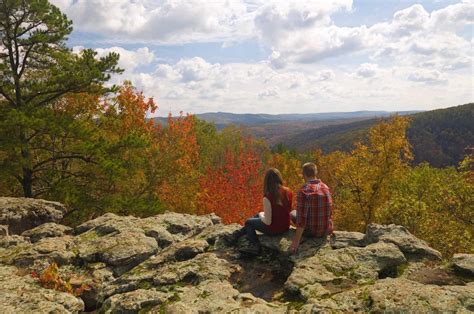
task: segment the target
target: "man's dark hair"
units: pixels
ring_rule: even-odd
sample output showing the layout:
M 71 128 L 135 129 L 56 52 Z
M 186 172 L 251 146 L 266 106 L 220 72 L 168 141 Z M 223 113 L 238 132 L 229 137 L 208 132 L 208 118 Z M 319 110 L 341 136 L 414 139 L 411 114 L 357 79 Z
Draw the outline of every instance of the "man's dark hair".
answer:
M 311 178 L 316 177 L 317 173 L 317 168 L 316 164 L 315 164 L 311 162 L 308 162 L 303 165 L 303 173 L 306 177 Z

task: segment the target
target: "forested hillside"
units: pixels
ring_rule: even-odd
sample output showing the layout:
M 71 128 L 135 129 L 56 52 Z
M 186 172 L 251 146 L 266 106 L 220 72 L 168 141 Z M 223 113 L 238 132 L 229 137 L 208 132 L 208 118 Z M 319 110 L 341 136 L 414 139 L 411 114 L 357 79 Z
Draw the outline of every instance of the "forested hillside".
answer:
M 409 116 L 411 121 L 407 131 L 408 139 L 413 148 L 414 160 L 416 164 L 426 161 L 436 167 L 453 166 L 458 164 L 467 153 L 467 149 L 474 146 L 474 102 L 464 105 L 413 114 Z M 290 148 L 302 152 L 320 149 L 326 153 L 340 150 L 347 151 L 351 150 L 356 142 L 364 140 L 370 127 L 378 123 L 381 119 L 373 119 L 363 121 L 312 129 L 282 139 L 281 143 Z

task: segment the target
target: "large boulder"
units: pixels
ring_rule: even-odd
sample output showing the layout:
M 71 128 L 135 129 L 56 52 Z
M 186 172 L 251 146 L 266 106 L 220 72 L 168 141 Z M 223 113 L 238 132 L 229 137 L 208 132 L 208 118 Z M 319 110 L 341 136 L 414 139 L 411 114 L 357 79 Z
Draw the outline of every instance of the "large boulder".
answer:
M 405 227 L 393 224 L 389 225 L 370 224 L 367 228 L 366 235 L 366 240 L 368 243 L 383 242 L 392 243 L 398 246 L 408 259 L 411 260 L 416 261 L 425 259 L 428 260 L 440 261 L 442 256 L 440 252 L 432 248 L 424 241 L 411 234 Z
M 163 305 L 153 307 L 150 311 L 153 313 L 193 313 L 197 314 L 202 313 L 229 313 L 237 311 L 241 313 L 287 313 L 286 308 L 280 305 L 271 304 L 261 299 L 255 297 L 247 293 L 239 293 L 229 282 L 225 282 L 213 280 L 208 280 L 197 286 L 185 286 L 177 289 L 175 299 L 170 299 L 170 301 Z
M 0 307 L 2 313 L 78 313 L 84 310 L 84 304 L 82 300 L 68 293 L 56 291 L 56 290 L 42 288 L 30 275 L 19 276 L 19 269 L 13 266 L 0 265 Z
M 163 305 L 167 302 L 170 297 L 167 293 L 162 292 L 154 290 L 138 289 L 133 291 L 121 294 L 117 294 L 107 299 L 104 303 L 101 309 L 101 313 L 138 313 L 143 310 L 146 310 L 158 305 Z
M 463 276 L 474 277 L 474 254 L 455 254 L 451 260 L 451 264 L 455 272 L 456 272 Z
M 0 263 L 14 265 L 21 267 L 32 267 L 35 263 L 45 265 L 54 262 L 60 265 L 65 265 L 73 263 L 76 256 L 74 238 L 71 236 L 66 236 L 54 238 L 44 238 L 32 244 L 16 235 L 18 242 L 15 246 L 10 245 L 3 249 L 0 249 Z
M 26 231 L 22 233 L 22 236 L 29 238 L 32 243 L 38 242 L 40 240 L 47 237 L 59 237 L 68 234 L 72 231 L 72 228 L 62 225 L 51 222 L 45 223 L 32 229 Z
M 367 245 L 366 241 L 365 234 L 358 232 L 338 231 L 334 231 L 333 235 L 330 238 L 330 243 L 332 248 L 335 249 L 343 248 L 353 246 L 359 247 L 363 247 Z
M 426 285 L 405 279 L 397 278 L 388 278 L 380 280 L 374 284 L 344 291 L 325 298 L 316 298 L 309 300 L 302 310 L 307 313 L 331 312 L 354 312 L 397 313 L 467 313 L 474 310 L 474 283 L 470 283 L 464 286 L 448 286 Z
M 364 247 L 351 247 L 334 250 L 321 250 L 314 256 L 298 261 L 285 284 L 286 290 L 292 294 L 298 294 L 307 299 L 311 297 L 311 290 L 313 290 L 315 283 L 320 293 L 320 285 L 325 286 L 333 286 L 343 282 L 347 285 L 351 285 L 364 284 L 376 281 L 380 277 L 395 276 L 397 267 L 407 262 L 403 254 L 394 244 L 386 243 L 375 243 Z
M 88 263 L 103 262 L 114 269 L 115 275 L 120 275 L 136 266 L 158 252 L 174 243 L 177 243 L 195 235 L 212 226 L 214 222 L 221 223 L 212 216 L 198 216 L 174 213 L 169 213 L 142 219 L 131 216 L 119 216 L 109 213 L 76 227 L 74 231 L 77 246 L 78 258 Z M 198 253 L 199 249 L 191 248 L 183 248 L 178 254 L 178 259 L 184 259 Z
M 60 222 L 67 211 L 64 205 L 60 203 L 37 199 L 24 198 L 0 197 L 0 225 L 8 225 L 10 234 L 20 234 L 25 231 L 48 222 Z

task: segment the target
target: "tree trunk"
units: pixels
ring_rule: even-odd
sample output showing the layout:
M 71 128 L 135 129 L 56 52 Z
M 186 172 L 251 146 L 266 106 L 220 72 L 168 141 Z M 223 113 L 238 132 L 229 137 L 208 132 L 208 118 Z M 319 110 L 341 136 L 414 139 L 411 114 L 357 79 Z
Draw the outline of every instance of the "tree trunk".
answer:
M 32 173 L 31 169 L 25 168 L 23 168 L 23 174 L 22 185 L 23 189 L 24 197 L 29 198 L 33 198 L 32 185 Z

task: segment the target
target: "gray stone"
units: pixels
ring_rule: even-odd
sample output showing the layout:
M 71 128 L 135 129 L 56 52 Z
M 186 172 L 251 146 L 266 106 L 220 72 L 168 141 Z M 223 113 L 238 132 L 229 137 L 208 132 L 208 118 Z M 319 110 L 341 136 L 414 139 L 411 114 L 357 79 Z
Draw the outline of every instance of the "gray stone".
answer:
M 0 237 L 4 237 L 9 235 L 8 230 L 8 225 L 0 225 Z
M 170 298 L 166 304 L 149 309 L 151 313 L 210 313 L 286 313 L 286 308 L 280 305 L 272 304 L 246 293 L 241 294 L 227 282 L 216 280 L 208 280 L 201 283 L 197 286 L 186 286 L 178 288 L 174 291 L 174 298 Z
M 366 235 L 366 239 L 368 243 L 383 242 L 392 243 L 398 246 L 408 259 L 411 260 L 416 261 L 425 259 L 430 260 L 440 261 L 442 256 L 440 252 L 432 248 L 424 241 L 413 236 L 405 227 L 393 224 L 389 225 L 370 224 L 367 228 Z
M 212 279 L 219 280 L 228 280 L 233 273 L 238 270 L 238 266 L 231 264 L 225 260 L 218 257 L 213 253 L 203 253 L 190 260 L 165 265 L 159 269 L 153 277 L 153 284 L 156 286 L 172 285 L 182 282 L 196 284 L 203 281 Z
M 11 236 L 0 237 L 0 248 L 4 248 L 5 249 L 16 246 L 27 244 L 29 244 L 29 243 L 28 239 L 25 239 L 24 237 L 16 235 L 9 235 Z
M 224 245 L 223 236 L 241 228 L 237 224 L 223 225 L 216 215 L 195 216 L 175 213 L 167 213 L 147 218 L 106 214 L 70 230 L 66 227 L 48 222 L 19 235 L 0 236 L 0 298 L 6 305 L 7 312 L 78 312 L 84 310 L 111 313 L 165 312 L 170 313 L 237 312 L 242 313 L 344 312 L 369 311 L 380 312 L 466 312 L 474 310 L 473 285 L 464 275 L 472 274 L 472 254 L 456 254 L 451 263 L 454 270 L 463 276 L 458 278 L 438 260 L 438 252 L 400 226 L 370 225 L 366 235 L 354 232 L 336 231 L 332 238 L 303 238 L 297 254 L 289 255 L 288 250 L 295 233 L 293 228 L 279 236 L 258 235 L 265 253 L 255 259 L 240 258 L 234 247 Z M 40 271 L 53 261 L 61 265 L 60 273 L 72 272 L 83 277 L 74 284 L 84 282 L 92 288 L 81 296 L 84 303 L 71 295 L 40 288 L 31 277 L 18 275 L 33 270 Z M 448 281 L 439 281 L 436 286 L 422 278 L 434 270 L 450 276 Z M 302 302 L 287 302 L 284 297 L 293 294 L 301 298 Z M 256 288 L 243 279 L 249 276 L 254 277 Z M 256 296 L 268 299 L 275 298 L 270 302 Z M 30 293 L 35 303 L 29 300 Z
M 375 243 L 362 248 L 358 247 L 351 247 L 334 250 L 329 250 L 320 251 L 315 255 L 297 262 L 292 272 L 285 283 L 285 289 L 292 294 L 298 294 L 308 297 L 308 291 L 304 292 L 305 286 L 309 285 L 320 284 L 325 285 L 329 284 L 336 285 L 341 282 L 351 282 L 355 285 L 375 281 L 380 276 L 395 270 L 397 266 L 405 264 L 406 260 L 404 256 L 397 246 L 389 243 Z
M 46 223 L 32 229 L 26 231 L 22 233 L 22 236 L 29 238 L 32 243 L 39 241 L 41 239 L 48 237 L 59 237 L 70 233 L 73 230 L 70 227 L 54 223 Z
M 463 276 L 465 276 L 474 277 L 474 254 L 455 254 L 451 260 L 451 264 L 455 272 Z
M 90 263 L 103 262 L 114 269 L 115 273 L 119 275 L 134 267 L 149 257 L 157 252 L 159 248 L 155 239 L 146 236 L 144 233 L 137 230 L 125 230 L 109 233 L 102 235 L 96 231 L 101 229 L 94 229 L 81 234 L 75 238 L 77 245 L 78 258 Z
M 166 303 L 170 296 L 166 293 L 153 290 L 137 289 L 137 290 L 121 294 L 114 295 L 106 300 L 103 305 L 101 309 L 101 313 L 137 313 L 142 310 L 149 309 L 155 306 Z
M 365 238 L 365 234 L 358 232 L 338 231 L 334 231 L 333 235 L 330 238 L 330 244 L 333 249 L 338 249 L 353 246 L 359 247 L 363 247 L 367 245 Z
M 305 307 L 309 312 L 349 312 L 402 313 L 467 313 L 474 310 L 474 283 L 470 283 L 465 286 L 447 286 L 425 285 L 409 280 L 398 278 L 396 279 L 389 278 L 378 281 L 374 284 L 338 293 L 328 298 L 318 299 L 312 299 L 307 302 L 313 305 Z
M 73 236 L 62 236 L 64 237 L 48 238 L 44 238 L 33 244 L 24 244 L 8 248 L 13 252 L 10 256 L 11 258 L 9 261 L 0 259 L 0 260 L 7 264 L 12 264 L 23 267 L 30 267 L 34 265 L 35 261 L 54 262 L 60 265 L 64 265 L 71 264 L 76 257 L 75 250 L 75 244 Z
M 67 210 L 61 203 L 37 199 L 24 198 L 0 197 L 0 225 L 9 225 L 9 234 L 20 234 L 25 231 L 33 228 L 47 222 L 60 222 Z
M 22 276 L 18 275 L 18 269 L 13 266 L 0 265 L 0 305 L 2 313 L 77 313 L 84 310 L 84 304 L 82 300 L 68 293 L 56 291 L 56 290 L 43 288 L 29 275 Z

